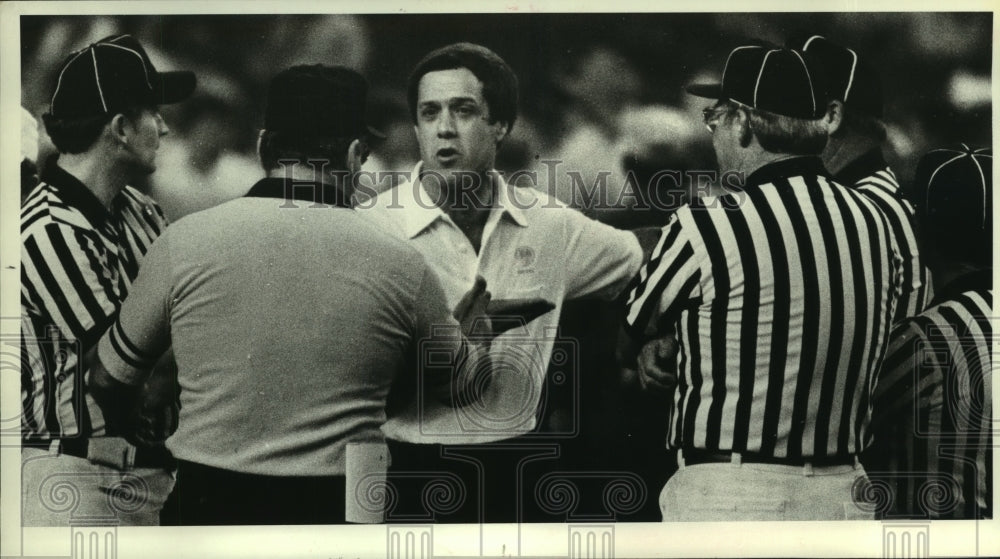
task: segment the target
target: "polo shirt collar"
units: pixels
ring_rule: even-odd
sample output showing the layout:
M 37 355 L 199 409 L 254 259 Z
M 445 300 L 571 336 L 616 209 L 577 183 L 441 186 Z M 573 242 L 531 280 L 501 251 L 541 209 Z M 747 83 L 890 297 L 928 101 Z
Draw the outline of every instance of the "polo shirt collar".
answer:
M 943 288 L 935 289 L 935 294 L 930 306 L 934 306 L 955 298 L 964 292 L 973 291 L 984 291 L 992 289 L 993 285 L 993 272 L 992 267 L 988 269 L 973 271 L 954 279 L 946 284 Z
M 528 227 L 529 222 L 525 214 L 525 210 L 520 204 L 514 191 L 517 187 L 512 186 L 508 184 L 500 173 L 492 170 L 498 190 L 498 195 L 496 201 L 496 207 L 499 208 L 503 215 L 507 215 L 518 225 L 522 227 Z
M 88 187 L 77 178 L 59 166 L 57 161 L 58 155 L 53 155 L 47 161 L 40 180 L 56 188 L 59 198 L 69 206 L 79 211 L 87 220 L 96 225 L 102 224 L 113 218 L 111 213 Z M 120 192 L 113 202 L 113 206 L 123 196 Z
M 398 203 L 405 209 L 400 213 L 404 231 L 408 238 L 413 239 L 438 219 L 447 219 L 446 215 L 433 201 L 422 185 L 419 177 L 422 167 L 422 162 L 418 162 L 413 169 L 410 182 L 402 184 L 399 188 L 400 199 Z
M 748 176 L 745 183 L 746 187 L 772 183 L 776 180 L 799 176 L 830 176 L 818 156 L 796 156 L 767 164 L 757 169 Z
M 840 183 L 846 185 L 853 185 L 865 178 L 875 174 L 877 172 L 885 169 L 888 165 L 885 160 L 881 150 L 882 149 L 875 147 L 849 163 L 835 175 L 835 179 Z
M 404 231 L 408 238 L 414 238 L 427 228 L 437 219 L 448 219 L 447 214 L 436 205 L 421 183 L 420 176 L 422 169 L 422 162 L 418 162 L 412 171 L 410 184 L 412 189 L 413 196 L 409 196 L 407 192 L 400 192 L 401 196 L 399 202 L 406 210 L 401 212 Z M 501 215 L 508 215 L 518 226 L 528 227 L 528 221 L 523 210 L 510 194 L 510 187 L 501 174 L 494 170 L 489 171 L 493 177 L 497 196 L 495 200 L 494 211 L 500 210 Z
M 351 208 L 350 200 L 345 200 L 341 190 L 332 185 L 315 181 L 301 180 L 293 180 L 289 178 L 271 177 L 266 177 L 254 184 L 245 195 L 245 197 L 270 198 L 286 200 L 293 200 L 317 203 L 317 193 L 320 193 L 320 202 L 329 205 L 344 208 Z

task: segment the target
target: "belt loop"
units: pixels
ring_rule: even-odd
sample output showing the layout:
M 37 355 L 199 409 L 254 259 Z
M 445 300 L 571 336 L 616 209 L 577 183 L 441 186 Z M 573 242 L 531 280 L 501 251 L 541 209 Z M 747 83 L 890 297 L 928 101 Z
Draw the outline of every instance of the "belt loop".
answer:
M 49 442 L 48 452 L 51 453 L 60 454 L 62 449 L 61 448 L 61 439 L 54 439 Z
M 741 466 L 742 462 L 742 456 L 740 453 L 736 452 L 732 452 L 731 455 L 731 464 L 735 466 Z
M 814 468 L 812 462 L 806 462 L 803 467 L 803 475 L 806 477 L 814 477 Z
M 125 447 L 123 451 L 123 461 L 122 468 L 126 471 L 130 471 L 134 468 L 136 452 L 137 448 L 133 445 L 129 443 L 125 442 Z
M 678 461 L 678 466 L 681 470 L 682 469 L 686 467 L 686 464 L 683 455 L 683 451 L 682 449 L 678 449 L 677 459 Z
M 858 470 L 861 466 L 859 457 L 856 455 L 854 457 L 854 464 L 853 469 Z

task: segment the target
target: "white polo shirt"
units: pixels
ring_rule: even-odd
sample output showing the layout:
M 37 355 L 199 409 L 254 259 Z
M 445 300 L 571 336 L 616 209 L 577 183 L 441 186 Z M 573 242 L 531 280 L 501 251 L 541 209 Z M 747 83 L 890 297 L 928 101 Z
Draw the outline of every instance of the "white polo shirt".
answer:
M 477 274 L 484 277 L 493 300 L 541 298 L 556 304 L 555 309 L 522 327 L 511 329 L 492 342 L 493 378 L 481 401 L 461 408 L 452 408 L 421 400 L 420 396 L 401 412 L 389 418 L 382 429 L 388 438 L 411 443 L 473 444 L 503 440 L 529 432 L 535 427 L 542 387 L 555 346 L 558 359 L 571 367 L 579 361 L 565 351 L 579 354 L 576 341 L 558 337 L 557 326 L 564 300 L 587 297 L 614 299 L 638 271 L 643 255 L 636 236 L 591 219 L 538 190 L 508 185 L 499 174 L 495 174 L 499 187 L 495 205 L 485 225 L 479 255 L 461 229 L 433 202 L 419 181 L 420 163 L 407 181 L 357 208 L 387 230 L 410 242 L 439 276 L 449 305 L 453 308 L 473 284 Z M 566 380 L 579 383 L 578 370 L 566 370 L 574 378 Z

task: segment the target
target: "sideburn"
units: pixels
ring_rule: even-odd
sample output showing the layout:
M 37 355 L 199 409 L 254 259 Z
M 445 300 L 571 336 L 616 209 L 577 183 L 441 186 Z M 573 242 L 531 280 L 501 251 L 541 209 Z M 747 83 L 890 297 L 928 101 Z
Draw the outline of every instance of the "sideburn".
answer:
M 752 133 L 749 122 L 749 119 L 746 119 L 743 123 L 740 134 L 739 141 L 741 148 L 746 148 L 750 145 L 752 138 Z

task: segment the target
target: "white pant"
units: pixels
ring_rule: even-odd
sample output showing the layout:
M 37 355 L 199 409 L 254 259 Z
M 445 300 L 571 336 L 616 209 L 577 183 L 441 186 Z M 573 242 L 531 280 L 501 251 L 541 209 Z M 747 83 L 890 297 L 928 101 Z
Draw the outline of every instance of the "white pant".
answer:
M 862 492 L 868 478 L 860 464 L 822 467 L 805 467 L 748 463 L 715 463 L 686 466 L 679 456 L 680 469 L 667 481 L 660 495 L 660 507 L 664 522 L 689 521 L 874 520 L 874 512 L 863 504 L 857 504 L 853 496 Z
M 159 526 L 159 514 L 174 485 L 174 473 L 164 468 L 133 468 L 126 471 L 80 458 L 31 447 L 22 449 L 22 526 L 59 526 L 96 524 L 139 525 Z

